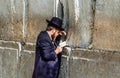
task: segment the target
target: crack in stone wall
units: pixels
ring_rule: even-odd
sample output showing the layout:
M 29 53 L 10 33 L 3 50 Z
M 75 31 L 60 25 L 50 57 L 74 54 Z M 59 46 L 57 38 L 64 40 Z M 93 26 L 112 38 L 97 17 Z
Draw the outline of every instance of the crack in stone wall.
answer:
M 23 0 L 23 37 L 26 38 L 27 37 L 27 33 L 29 32 L 27 32 L 28 20 L 28 0 Z

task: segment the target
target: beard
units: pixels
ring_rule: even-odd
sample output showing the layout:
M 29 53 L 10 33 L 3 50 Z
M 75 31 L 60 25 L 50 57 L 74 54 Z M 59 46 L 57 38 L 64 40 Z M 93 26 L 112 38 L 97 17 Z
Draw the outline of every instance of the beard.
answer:
M 51 36 L 53 41 L 55 41 L 56 38 L 55 33 L 52 35 Z

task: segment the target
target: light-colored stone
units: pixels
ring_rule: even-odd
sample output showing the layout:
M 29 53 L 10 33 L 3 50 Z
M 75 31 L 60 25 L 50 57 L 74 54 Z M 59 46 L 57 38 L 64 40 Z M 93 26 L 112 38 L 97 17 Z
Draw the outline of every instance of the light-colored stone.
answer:
M 120 69 L 119 71 L 120 67 L 120 52 L 118 51 L 114 51 L 98 50 L 92 50 L 78 49 L 74 49 L 76 50 L 72 50 L 70 60 L 69 58 L 69 69 L 67 69 L 67 67 L 62 68 L 62 71 L 61 72 L 66 74 L 63 75 L 62 73 L 60 77 L 63 78 L 67 78 L 65 77 L 72 78 L 119 78 L 120 76 Z M 66 64 L 68 61 L 66 60 L 61 60 L 63 61 L 62 66 L 66 66 Z M 67 59 L 68 55 L 63 55 L 67 57 L 64 59 Z M 70 70 L 68 71 L 66 73 L 66 70 Z
M 94 29 L 93 40 L 93 47 L 98 49 L 113 50 L 120 50 L 120 21 L 119 23 L 120 19 L 120 0 L 97 0 L 96 3 L 95 23 Z
M 18 69 L 18 50 L 6 49 L 4 49 L 2 55 L 1 54 L 2 60 L 2 78 L 17 78 L 18 74 L 17 75 Z
M 110 63 L 112 62 L 108 63 L 110 62 L 98 61 L 90 61 L 77 59 L 73 59 L 70 64 L 71 65 L 70 72 L 70 78 L 119 78 L 120 76 L 119 74 L 120 72 L 118 69 L 120 68 L 120 63 Z
M 4 50 L 1 48 L 0 49 L 0 78 L 2 78 L 2 63 L 3 65 L 2 60 L 2 55 Z
M 61 67 L 60 78 L 119 78 L 120 76 L 120 50 L 120 42 L 119 44 L 120 38 L 120 22 L 119 24 L 120 18 L 120 4 L 120 0 L 60 0 L 62 2 L 64 11 L 64 25 L 62 26 L 66 26 L 68 32 L 67 39 L 68 44 L 73 48 L 72 52 L 66 50 L 63 52 L 62 63 Z M 47 26 L 46 19 L 50 20 L 52 16 L 55 16 L 55 5 L 54 1 L 57 1 L 55 0 L 1 0 L 0 3 L 0 57 L 0 78 L 31 78 L 32 76 L 34 66 L 35 54 L 35 43 L 37 39 L 37 37 L 40 31 L 44 30 Z M 80 47 L 85 48 L 90 44 L 93 38 L 93 48 L 105 49 L 103 50 L 92 50 L 76 49 L 72 47 Z M 94 25 L 94 31 L 92 34 L 92 29 Z M 95 3 L 96 5 L 94 9 L 94 1 L 97 3 Z M 119 50 L 117 51 L 107 51 L 109 50 Z M 95 14 L 95 19 L 94 16 L 94 12 Z M 57 11 L 61 12 L 61 10 Z M 92 44 L 91 47 L 92 49 Z
M 67 67 L 68 64 L 67 63 L 67 58 L 66 57 L 62 57 L 62 59 L 60 71 L 59 78 L 66 78 L 69 72 L 67 70 L 68 65 Z
M 35 43 L 26 43 L 23 47 L 24 50 L 33 51 L 35 51 L 36 47 Z
M 34 62 L 35 58 L 34 57 L 34 53 L 23 51 L 22 53 L 21 51 L 21 56 L 19 60 L 19 70 L 18 75 L 19 73 L 19 78 L 32 78 L 32 75 L 34 66 Z
M 23 39 L 23 37 L 22 34 L 23 36 L 22 29 L 22 18 L 23 8 L 23 4 L 22 0 L 1 0 L 0 3 L 0 39 L 5 40 L 12 40 L 19 41 Z
M 17 42 L 11 41 L 6 41 L 0 40 L 0 47 L 6 47 L 10 48 L 19 49 L 19 44 Z
M 69 21 L 68 23 L 69 15 L 69 8 L 68 4 L 69 0 L 60 0 L 59 5 L 61 4 L 61 7 L 58 7 L 59 11 L 58 9 L 58 15 L 59 17 L 63 15 L 63 23 L 62 27 L 65 28 L 65 31 L 69 30 L 68 29 L 68 25 Z M 63 9 L 63 10 L 62 11 L 62 9 Z M 63 13 L 62 14 L 62 12 L 63 12 Z
M 45 30 L 47 26 L 46 18 L 47 19 L 49 19 L 50 20 L 53 15 L 54 17 L 54 0 L 50 1 L 52 0 L 39 0 L 41 1 L 37 0 L 29 0 L 29 11 L 28 9 L 29 13 L 28 11 L 29 15 L 28 23 L 27 30 L 27 34 L 28 32 L 26 40 L 29 42 L 36 42 L 37 37 L 40 31 Z
M 76 0 L 72 1 L 74 0 L 69 0 L 69 4 L 68 2 L 69 6 L 69 26 L 68 37 L 68 41 L 69 45 L 73 45 L 75 47 L 79 47 L 86 48 L 91 42 L 91 37 L 92 31 L 91 33 L 91 28 L 93 25 L 93 8 L 92 10 L 93 6 L 93 0 Z

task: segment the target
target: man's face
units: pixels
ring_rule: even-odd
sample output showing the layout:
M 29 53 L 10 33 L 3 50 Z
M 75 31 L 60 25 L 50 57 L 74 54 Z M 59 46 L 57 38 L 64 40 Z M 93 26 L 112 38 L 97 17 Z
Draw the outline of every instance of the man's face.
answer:
M 55 40 L 58 35 L 62 35 L 61 31 L 57 29 L 55 29 L 55 31 L 53 35 L 52 34 L 52 39 Z

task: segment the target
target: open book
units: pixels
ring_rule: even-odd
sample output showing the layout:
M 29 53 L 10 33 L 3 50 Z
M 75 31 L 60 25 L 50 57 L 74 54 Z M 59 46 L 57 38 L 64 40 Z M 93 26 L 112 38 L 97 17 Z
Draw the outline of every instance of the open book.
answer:
M 65 47 L 67 45 L 66 41 L 62 41 L 64 42 L 60 42 L 59 46 L 61 47 Z

